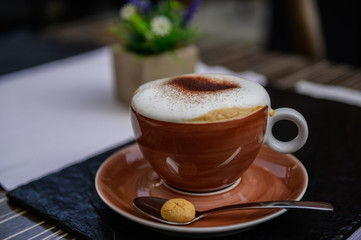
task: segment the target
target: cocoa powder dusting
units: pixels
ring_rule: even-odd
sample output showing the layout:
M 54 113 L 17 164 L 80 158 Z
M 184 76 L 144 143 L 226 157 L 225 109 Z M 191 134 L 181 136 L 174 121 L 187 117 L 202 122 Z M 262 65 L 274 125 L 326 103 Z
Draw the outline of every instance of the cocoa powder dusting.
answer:
M 235 88 L 239 88 L 240 86 L 236 83 L 224 80 L 214 80 L 208 77 L 202 76 L 182 76 L 173 79 L 168 82 L 168 84 L 176 88 L 185 92 L 200 93 L 209 92 L 213 92 L 222 91 Z

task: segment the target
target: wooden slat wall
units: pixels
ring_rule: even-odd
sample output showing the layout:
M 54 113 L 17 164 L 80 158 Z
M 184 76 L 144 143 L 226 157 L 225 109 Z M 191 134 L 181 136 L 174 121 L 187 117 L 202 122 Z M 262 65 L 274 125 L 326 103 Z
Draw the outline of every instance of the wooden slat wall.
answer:
M 251 70 L 264 75 L 268 78 L 270 84 L 283 89 L 288 89 L 293 87 L 295 83 L 301 80 L 306 80 L 317 83 L 327 84 L 341 86 L 361 90 L 361 69 L 355 68 L 351 66 L 343 64 L 338 64 L 325 60 L 313 60 L 302 56 L 263 51 L 258 49 L 245 49 L 244 47 L 233 44 L 213 48 L 208 46 L 201 49 L 201 58 L 206 64 L 213 65 L 223 65 L 235 71 L 240 71 Z

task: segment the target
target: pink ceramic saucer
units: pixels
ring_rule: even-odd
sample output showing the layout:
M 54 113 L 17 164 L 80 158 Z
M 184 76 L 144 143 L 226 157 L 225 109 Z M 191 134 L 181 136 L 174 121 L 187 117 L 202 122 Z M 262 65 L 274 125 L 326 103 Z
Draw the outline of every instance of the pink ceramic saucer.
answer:
M 202 210 L 236 203 L 262 201 L 291 200 L 300 200 L 306 191 L 308 180 L 307 172 L 301 162 L 291 154 L 281 154 L 270 150 L 267 146 L 263 146 L 254 163 L 243 175 L 241 181 L 225 191 L 205 196 L 192 195 L 176 191 L 166 186 L 143 157 L 136 143 L 119 151 L 107 159 L 100 167 L 97 173 L 95 182 L 97 191 L 102 200 L 111 208 L 121 215 L 131 220 L 156 230 L 175 235 L 198 237 L 227 235 L 242 231 L 278 216 L 287 210 L 246 210 L 225 212 L 211 215 L 199 221 L 187 226 L 176 226 L 164 224 L 153 220 L 145 216 L 136 210 L 132 203 L 133 198 L 141 196 L 153 196 L 165 198 L 181 197 L 191 201 L 195 206 L 197 210 Z

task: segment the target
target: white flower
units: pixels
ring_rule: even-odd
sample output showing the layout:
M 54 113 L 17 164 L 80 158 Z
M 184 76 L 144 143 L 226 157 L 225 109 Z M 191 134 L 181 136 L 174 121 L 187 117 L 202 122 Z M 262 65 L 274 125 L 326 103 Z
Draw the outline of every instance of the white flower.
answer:
M 127 20 L 128 20 L 136 13 L 137 9 L 135 5 L 131 4 L 126 4 L 120 9 L 120 13 L 119 13 L 122 19 Z
M 172 24 L 168 18 L 164 16 L 155 16 L 151 21 L 151 29 L 154 34 L 158 36 L 165 36 L 169 34 L 171 30 L 172 26 Z

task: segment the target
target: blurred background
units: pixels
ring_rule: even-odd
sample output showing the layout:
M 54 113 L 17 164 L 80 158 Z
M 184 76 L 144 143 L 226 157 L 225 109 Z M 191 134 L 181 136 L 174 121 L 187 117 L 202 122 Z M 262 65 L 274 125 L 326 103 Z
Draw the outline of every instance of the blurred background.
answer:
M 269 49 L 287 53 L 294 53 L 317 59 L 323 58 L 333 61 L 361 67 L 361 1 L 355 0 L 225 0 L 203 0 L 200 8 L 196 16 L 195 23 L 203 31 L 203 36 L 197 44 L 201 46 L 210 46 L 228 43 L 238 44 L 247 48 Z M 76 1 L 66 0 L 2 0 L 0 4 L 0 75 L 91 50 L 118 41 L 109 31 L 109 27 L 125 0 L 80 0 Z M 191 1 L 184 0 L 185 5 Z

